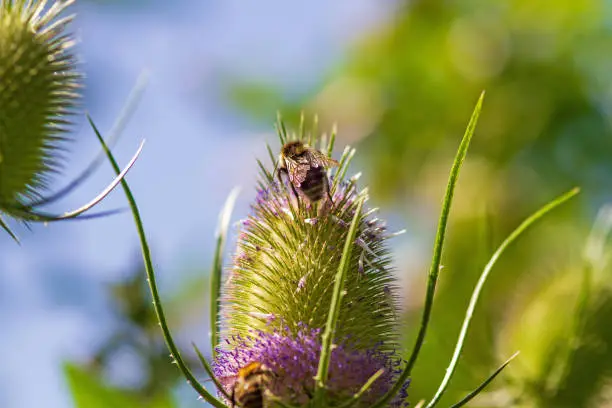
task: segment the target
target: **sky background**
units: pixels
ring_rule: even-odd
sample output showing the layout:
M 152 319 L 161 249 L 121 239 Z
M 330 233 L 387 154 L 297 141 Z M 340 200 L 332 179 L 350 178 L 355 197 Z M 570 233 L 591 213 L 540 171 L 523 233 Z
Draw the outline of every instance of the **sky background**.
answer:
M 162 293 L 176 288 L 182 276 L 197 267 L 205 271 L 210 262 L 218 213 L 233 185 L 243 186 L 233 218 L 234 222 L 246 215 L 257 169 L 254 157 L 266 157 L 264 141 L 275 142 L 273 111 L 268 124 L 252 122 L 231 107 L 220 83 L 228 74 L 280 84 L 297 93 L 306 92 L 343 58 L 350 43 L 393 14 L 393 1 L 355 0 L 298 2 L 193 1 L 79 2 L 73 9 L 78 15 L 72 26 L 80 42 L 78 48 L 82 70 L 86 73 L 84 106 L 102 131 L 110 129 L 136 80 L 144 70 L 149 71 L 149 82 L 141 102 L 114 152 L 122 165 L 128 161 L 142 138 L 147 138 L 143 154 L 128 177 L 139 204 L 152 248 Z M 0 406 L 60 408 L 72 406 L 61 372 L 62 361 L 84 359 L 102 339 L 112 321 L 103 285 L 121 280 L 139 257 L 136 233 L 129 213 L 101 219 L 34 226 L 31 231 L 17 226 L 22 243 L 19 247 L 5 234 L 0 234 L 0 322 L 3 326 L 0 353 Z M 77 122 L 71 160 L 64 175 L 56 181 L 58 189 L 83 169 L 100 148 L 82 115 Z M 49 208 L 58 212 L 72 209 L 88 201 L 112 179 L 112 169 L 105 163 L 87 183 L 61 202 Z M 120 189 L 102 205 L 107 209 L 127 206 Z

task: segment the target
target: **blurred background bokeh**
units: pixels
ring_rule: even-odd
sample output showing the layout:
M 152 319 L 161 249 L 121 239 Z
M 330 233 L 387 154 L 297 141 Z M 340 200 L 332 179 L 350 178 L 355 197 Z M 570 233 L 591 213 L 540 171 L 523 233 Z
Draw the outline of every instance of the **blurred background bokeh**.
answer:
M 84 105 L 102 130 L 110 128 L 141 72 L 148 69 L 149 81 L 141 101 L 114 152 L 125 163 L 143 136 L 147 141 L 143 155 L 128 177 L 142 211 L 171 325 L 188 357 L 191 340 L 208 351 L 207 279 L 213 251 L 213 235 L 219 209 L 234 184 L 244 186 L 233 219 L 245 217 L 253 191 L 257 157 L 265 157 L 265 142 L 276 143 L 272 128 L 277 109 L 294 125 L 301 111 L 319 115 L 322 129 L 338 123 L 338 148 L 348 144 L 359 147 L 353 171 L 360 171 L 391 229 L 408 229 L 408 233 L 394 240 L 398 278 L 402 281 L 406 347 L 411 346 L 419 320 L 436 219 L 453 155 L 481 89 L 487 91 L 481 119 L 459 183 L 430 330 L 410 387 L 411 404 L 431 396 L 444 374 L 474 283 L 492 251 L 522 219 L 549 199 L 578 184 L 583 190 L 579 198 L 545 219 L 513 246 L 496 268 L 480 301 L 458 370 L 440 406 L 448 406 L 471 390 L 517 349 L 522 353 L 471 407 L 612 407 L 612 292 L 606 233 L 611 214 L 599 211 L 612 197 L 612 3 L 605 0 L 563 1 L 530 0 L 468 1 L 414 0 L 410 2 L 362 0 L 288 2 L 81 0 L 74 9 L 78 16 L 73 27 L 80 40 L 79 51 L 87 78 Z M 144 280 L 134 227 L 128 213 L 96 220 L 62 223 L 19 230 L 22 246 L 0 234 L 0 319 L 3 329 L 0 357 L 0 406 L 23 407 L 94 407 L 78 389 L 99 390 L 97 401 L 110 397 L 106 406 L 202 407 L 171 364 L 158 332 Z M 64 181 L 77 174 L 97 153 L 97 142 L 82 117 Z M 55 206 L 57 210 L 77 206 L 113 176 L 106 164 L 79 192 Z M 126 206 L 119 191 L 103 204 L 108 208 Z M 229 254 L 236 229 L 227 241 Z

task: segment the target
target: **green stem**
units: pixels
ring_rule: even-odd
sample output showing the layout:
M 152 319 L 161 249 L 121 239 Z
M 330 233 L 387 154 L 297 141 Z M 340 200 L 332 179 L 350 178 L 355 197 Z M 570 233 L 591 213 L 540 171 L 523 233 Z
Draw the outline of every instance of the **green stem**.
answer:
M 213 371 L 210 365 L 200 351 L 196 344 L 192 342 L 192 346 L 197 356 L 203 367 L 209 376 L 210 380 L 214 383 L 217 388 L 224 396 L 228 401 L 231 401 L 231 397 L 223 386 L 215 376 Z
M 340 308 L 343 296 L 346 277 L 348 269 L 360 219 L 361 219 L 361 212 L 365 197 L 361 196 L 359 199 L 346 239 L 340 263 L 334 281 L 334 286 L 330 308 L 325 328 L 322 337 L 322 342 L 321 351 L 317 374 L 315 378 L 315 393 L 314 398 L 315 404 L 321 404 L 324 396 L 325 386 L 327 380 L 332 348 L 333 338 L 340 312 Z
M 195 378 L 183 360 L 174 342 L 166 321 L 165 314 L 163 310 L 157 288 L 152 260 L 150 251 L 141 217 L 135 200 L 130 188 L 125 179 L 121 179 L 121 183 L 133 215 L 140 241 L 147 279 L 153 301 L 153 305 L 161 328 L 163 336 L 172 357 L 188 382 L 201 397 L 212 405 L 217 408 L 228 408 L 224 404 L 207 391 Z M 88 115 L 88 120 L 103 148 L 114 170 L 118 175 L 121 171 L 114 157 L 110 151 L 92 119 Z

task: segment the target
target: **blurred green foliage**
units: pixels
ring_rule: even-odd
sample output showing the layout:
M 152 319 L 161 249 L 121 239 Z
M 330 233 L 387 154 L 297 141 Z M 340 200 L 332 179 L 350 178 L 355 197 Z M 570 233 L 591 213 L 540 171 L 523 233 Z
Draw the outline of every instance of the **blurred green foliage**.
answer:
M 554 196 L 578 184 L 584 191 L 580 199 L 546 219 L 511 249 L 494 272 L 477 311 L 456 376 L 440 406 L 447 406 L 469 392 L 515 350 L 524 351 L 473 406 L 604 407 L 612 397 L 612 339 L 610 329 L 612 297 L 609 288 L 609 264 L 601 270 L 602 278 L 584 284 L 587 265 L 582 253 L 595 209 L 611 197 L 612 163 L 612 97 L 612 4 L 602 0 L 568 1 L 537 0 L 463 1 L 416 0 L 399 4 L 389 21 L 363 36 L 338 67 L 334 67 L 319 88 L 300 99 L 271 84 L 236 81 L 227 89 L 234 102 L 255 117 L 269 122 L 280 102 L 284 118 L 297 122 L 301 110 L 318 115 L 323 129 L 337 121 L 339 143 L 356 144 L 375 200 L 384 200 L 407 214 L 427 216 L 433 227 L 453 154 L 476 97 L 485 88 L 488 95 L 458 188 L 431 329 L 410 386 L 411 403 L 430 397 L 444 374 L 474 282 L 493 249 L 526 215 Z M 409 293 L 407 347 L 418 325 L 426 265 L 421 265 Z M 581 294 L 586 284 L 591 290 Z
M 74 365 L 65 365 L 64 370 L 73 399 L 75 408 L 131 408 L 135 407 L 152 408 L 172 408 L 176 407 L 171 397 L 163 392 L 159 392 L 151 395 L 145 400 L 141 397 L 125 390 L 115 388 L 102 384 L 100 378 Z
M 138 261 L 122 280 L 108 284 L 107 289 L 115 317 L 113 326 L 88 361 L 66 365 L 65 370 L 66 379 L 70 386 L 76 408 L 115 407 L 130 407 L 169 408 L 179 405 L 172 405 L 168 393 L 184 381 L 180 372 L 172 362 L 162 336 L 151 300 L 143 267 Z M 192 279 L 181 280 L 175 292 L 163 297 L 167 316 L 173 327 L 183 329 L 189 327 L 194 314 L 198 320 L 202 318 L 203 305 L 207 296 L 206 280 L 202 273 L 196 273 Z M 201 378 L 205 376 L 196 355 L 191 351 L 191 346 L 182 344 L 183 357 Z M 138 371 L 139 375 L 127 384 L 115 378 L 117 362 L 121 370 Z M 203 338 L 197 338 L 195 343 L 202 343 Z M 131 358 L 125 359 L 126 352 Z M 95 404 L 91 400 L 100 400 Z
M 166 346 L 161 335 L 154 310 L 151 305 L 150 297 L 143 270 L 140 266 L 132 269 L 130 275 L 123 280 L 109 285 L 108 291 L 112 298 L 116 320 L 115 327 L 87 365 L 87 371 L 102 377 L 109 377 L 108 373 L 117 355 L 127 351 L 137 358 L 143 367 L 144 377 L 137 386 L 128 387 L 133 394 L 138 394 L 145 398 L 175 385 L 180 376 L 179 370 L 168 369 L 170 360 Z

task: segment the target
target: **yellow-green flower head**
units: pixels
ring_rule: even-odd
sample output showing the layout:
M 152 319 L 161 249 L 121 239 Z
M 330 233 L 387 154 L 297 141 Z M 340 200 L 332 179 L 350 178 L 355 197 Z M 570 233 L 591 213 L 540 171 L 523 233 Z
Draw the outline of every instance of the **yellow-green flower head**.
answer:
M 0 212 L 19 217 L 14 210 L 42 197 L 52 174 L 58 172 L 62 164 L 61 145 L 67 137 L 66 133 L 74 107 L 79 98 L 80 75 L 75 69 L 75 58 L 71 51 L 74 42 L 65 29 L 73 16 L 61 17 L 62 12 L 74 1 L 18 0 L 0 0 Z
M 281 183 L 273 176 L 272 168 L 278 168 L 275 156 L 269 169 L 260 162 L 263 175 L 250 216 L 241 223 L 234 263 L 224 283 L 222 307 L 223 343 L 217 349 L 215 372 L 228 388 L 239 369 L 252 361 L 262 362 L 276 374 L 269 387 L 270 392 L 288 403 L 300 406 L 308 404 L 315 387 L 315 377 L 321 351 L 321 341 L 330 310 L 335 281 L 352 220 L 356 217 L 357 230 L 349 260 L 331 357 L 329 381 L 326 385 L 329 401 L 336 403 L 350 399 L 369 378 L 381 368 L 384 372 L 358 406 L 367 406 L 388 391 L 398 376 L 402 362 L 398 354 L 396 288 L 387 241 L 393 235 L 388 232 L 383 221 L 375 217 L 375 210 L 369 210 L 359 204 L 368 197 L 366 191 L 357 189 L 357 177 L 346 177 L 349 162 L 355 150 L 347 149 L 335 169 L 328 169 L 330 196 L 313 204 L 298 190 L 298 199 L 286 180 Z M 289 139 L 297 139 L 331 156 L 333 142 L 317 144 L 313 139 L 316 135 L 295 135 Z M 406 395 L 407 382 L 393 406 L 401 406 Z M 286 136 L 281 136 L 281 143 L 288 141 Z

